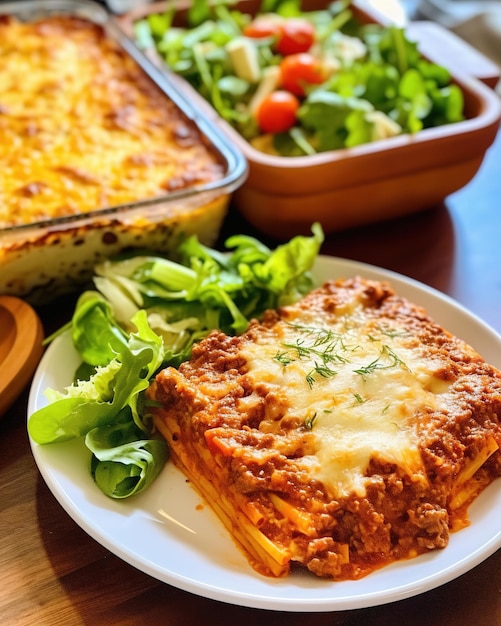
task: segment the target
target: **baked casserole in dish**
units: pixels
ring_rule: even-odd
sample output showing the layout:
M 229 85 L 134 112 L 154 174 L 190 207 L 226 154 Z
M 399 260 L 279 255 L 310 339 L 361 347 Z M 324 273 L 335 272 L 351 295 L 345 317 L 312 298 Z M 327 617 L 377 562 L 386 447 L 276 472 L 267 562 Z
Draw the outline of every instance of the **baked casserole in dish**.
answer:
M 19 2 L 2 5 L 0 12 L 0 129 L 2 184 L 0 194 L 0 292 L 20 295 L 37 302 L 85 282 L 97 261 L 132 248 L 147 248 L 167 253 L 174 252 L 181 238 L 194 233 L 209 246 L 216 240 L 232 191 L 243 181 L 246 171 L 245 160 L 209 123 L 171 88 L 167 78 L 136 54 L 136 49 L 103 8 L 94 3 L 51 0 L 47 2 Z

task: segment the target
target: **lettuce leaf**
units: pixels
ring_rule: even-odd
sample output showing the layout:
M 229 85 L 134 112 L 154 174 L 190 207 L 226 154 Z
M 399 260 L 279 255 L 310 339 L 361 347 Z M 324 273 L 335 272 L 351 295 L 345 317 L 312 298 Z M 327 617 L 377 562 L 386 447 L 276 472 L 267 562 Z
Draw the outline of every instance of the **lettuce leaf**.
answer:
M 106 366 L 98 367 L 89 380 L 78 380 L 61 392 L 51 389 L 45 391 L 50 403 L 32 414 L 28 422 L 28 430 L 31 437 L 36 443 L 43 444 L 66 441 L 86 435 L 93 428 L 121 422 L 120 416 L 124 408 L 128 407 L 135 423 L 142 426 L 137 407 L 138 395 L 148 387 L 150 378 L 162 362 L 164 353 L 161 340 L 148 326 L 145 312 L 140 310 L 134 319 L 138 326 L 138 332 L 131 333 L 128 341 L 121 352 L 112 359 Z
M 87 433 L 85 440 L 86 446 L 92 451 L 91 473 L 98 487 L 107 495 L 114 498 L 125 498 L 138 493 L 148 487 L 158 475 L 168 458 L 169 454 L 167 443 L 162 438 L 148 439 L 141 438 L 141 433 L 132 422 L 121 424 L 115 424 L 96 428 Z

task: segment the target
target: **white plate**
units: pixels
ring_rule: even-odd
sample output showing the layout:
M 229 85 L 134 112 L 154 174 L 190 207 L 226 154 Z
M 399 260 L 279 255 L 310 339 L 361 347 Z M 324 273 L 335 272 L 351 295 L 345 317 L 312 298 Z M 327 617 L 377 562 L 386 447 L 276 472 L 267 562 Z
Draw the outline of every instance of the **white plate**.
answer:
M 93 483 L 88 470 L 87 453 L 81 441 L 41 446 L 32 443 L 32 450 L 40 471 L 49 488 L 68 513 L 87 533 L 120 558 L 153 577 L 179 588 L 205 597 L 243 606 L 286 611 L 321 611 L 344 610 L 378 605 L 411 597 L 446 583 L 473 568 L 501 547 L 501 527 L 498 520 L 501 507 L 501 481 L 494 483 L 479 497 L 470 510 L 471 526 L 452 536 L 446 549 L 386 567 L 358 581 L 336 582 L 327 581 L 306 573 L 295 572 L 286 578 L 276 580 L 260 576 L 248 564 L 212 511 L 200 501 L 181 473 L 169 463 L 150 489 L 131 500 L 115 501 L 103 495 Z M 396 274 L 372 266 L 331 257 L 320 257 L 315 269 L 317 280 L 358 275 L 370 278 L 389 280 L 398 293 L 425 307 L 435 320 L 474 346 L 490 362 L 501 369 L 501 337 L 492 329 L 451 299 L 421 284 Z M 61 388 L 69 383 L 78 360 L 68 335 L 63 335 L 50 345 L 35 375 L 29 399 L 29 414 L 47 403 L 42 391 L 48 387 Z

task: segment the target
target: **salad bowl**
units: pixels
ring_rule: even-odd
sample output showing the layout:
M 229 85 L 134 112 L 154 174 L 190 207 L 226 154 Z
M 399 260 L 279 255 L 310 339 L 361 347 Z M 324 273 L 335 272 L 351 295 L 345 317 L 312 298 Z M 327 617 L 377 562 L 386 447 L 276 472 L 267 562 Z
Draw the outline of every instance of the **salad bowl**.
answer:
M 448 69 L 451 84 L 458 86 L 463 95 L 464 115 L 461 120 L 423 129 L 417 132 L 400 134 L 368 143 L 297 156 L 285 156 L 257 148 L 220 115 L 185 79 L 172 71 L 152 49 L 141 48 L 170 74 L 181 92 L 197 103 L 211 120 L 244 155 L 249 166 L 248 179 L 233 195 L 233 204 L 249 222 L 263 232 L 280 239 L 307 232 L 313 220 L 319 221 L 327 233 L 397 217 L 434 207 L 470 181 L 475 175 L 496 135 L 501 117 L 501 106 L 498 97 L 492 88 L 498 80 L 498 69 L 486 58 L 457 37 L 437 25 L 425 22 L 414 22 L 403 27 L 409 40 L 415 42 L 422 58 Z M 168 3 L 162 2 L 148 5 L 120 17 L 121 26 L 133 37 L 139 23 L 153 15 L 160 15 L 168 9 Z M 370 3 L 358 0 L 349 5 L 354 17 L 362 24 L 388 25 L 392 23 L 389 17 L 377 11 Z M 234 3 L 231 8 L 254 15 L 262 4 L 253 0 Z M 178 3 L 173 26 L 186 24 L 188 4 Z M 326 9 L 330 3 L 312 0 L 301 2 L 303 11 Z

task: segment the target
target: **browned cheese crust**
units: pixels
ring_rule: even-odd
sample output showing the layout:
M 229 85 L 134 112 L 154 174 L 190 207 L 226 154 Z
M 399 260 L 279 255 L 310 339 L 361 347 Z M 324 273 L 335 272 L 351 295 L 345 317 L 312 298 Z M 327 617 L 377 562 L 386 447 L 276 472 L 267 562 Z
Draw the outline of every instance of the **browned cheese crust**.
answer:
M 177 369 L 167 368 L 158 375 L 148 394 L 161 405 L 153 411 L 156 424 L 169 443 L 174 460 L 213 507 L 256 569 L 264 574 L 278 576 L 289 573 L 292 562 L 301 564 L 317 575 L 338 580 L 359 578 L 393 561 L 410 558 L 447 545 L 450 533 L 468 524 L 467 509 L 474 498 L 501 473 L 500 452 L 501 374 L 467 345 L 432 321 L 423 309 L 396 295 L 388 284 L 358 278 L 327 283 L 295 305 L 268 312 L 261 323 L 254 321 L 244 335 L 235 338 L 216 331 L 194 347 L 192 358 Z M 349 436 L 355 432 L 356 462 L 348 455 L 347 467 L 336 465 L 337 440 L 329 440 L 329 429 L 348 437 L 341 450 L 351 446 Z M 301 365 L 301 358 L 310 359 L 303 391 L 291 368 Z M 313 342 L 297 329 L 314 329 Z M 324 329 L 336 329 L 336 333 L 325 343 Z M 388 397 L 377 396 L 388 381 Z M 312 394 L 314 411 L 305 401 Z M 344 419 L 344 431 L 335 430 Z
M 0 131 L 2 186 L 0 193 L 0 227 L 31 223 L 164 196 L 170 192 L 221 179 L 224 170 L 216 155 L 209 150 L 196 127 L 152 81 L 133 59 L 98 25 L 77 17 L 51 15 L 26 23 L 9 16 L 0 17 Z

